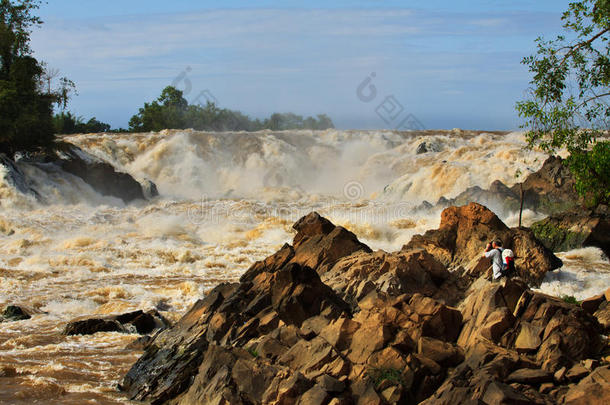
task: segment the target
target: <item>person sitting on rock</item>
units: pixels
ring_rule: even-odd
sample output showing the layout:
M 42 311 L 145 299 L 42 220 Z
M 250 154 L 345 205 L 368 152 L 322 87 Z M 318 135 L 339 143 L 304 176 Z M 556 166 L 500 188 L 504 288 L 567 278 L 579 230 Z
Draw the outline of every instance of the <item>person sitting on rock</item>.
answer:
M 495 239 L 494 241 L 487 244 L 483 257 L 490 258 L 492 262 L 492 266 L 493 272 L 492 281 L 499 281 L 504 274 L 503 260 L 502 255 L 503 248 L 502 247 L 502 241 L 499 239 Z

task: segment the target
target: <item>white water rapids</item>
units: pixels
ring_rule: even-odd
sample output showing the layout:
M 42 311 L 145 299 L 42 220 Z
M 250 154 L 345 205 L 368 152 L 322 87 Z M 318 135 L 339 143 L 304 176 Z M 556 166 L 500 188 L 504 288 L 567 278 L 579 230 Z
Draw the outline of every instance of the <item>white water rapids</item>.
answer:
M 47 201 L 43 204 L 0 182 L 0 309 L 9 304 L 24 305 L 40 312 L 27 321 L 0 323 L 0 367 L 15 367 L 18 376 L 0 379 L 0 403 L 30 404 L 39 399 L 45 403 L 127 403 L 115 386 L 139 354 L 123 348 L 137 336 L 112 333 L 70 337 L 60 335 L 67 322 L 80 315 L 120 313 L 131 310 L 156 308 L 174 321 L 208 290 L 222 281 L 234 281 L 255 261 L 267 256 L 292 239 L 291 223 L 312 210 L 347 228 L 374 249 L 397 250 L 414 235 L 439 226 L 440 210 L 415 210 L 424 200 L 434 203 L 442 196 L 452 198 L 472 185 L 486 188 L 497 178 L 509 186 L 541 167 L 546 157 L 542 152 L 525 150 L 521 133 L 497 134 L 461 131 L 441 131 L 422 134 L 387 131 L 325 131 L 210 133 L 173 130 L 147 134 L 98 134 L 69 136 L 64 139 L 113 164 L 119 170 L 155 182 L 161 195 L 153 200 L 126 205 L 114 198 L 101 196 L 77 177 L 22 162 L 18 165 Z M 597 248 L 587 248 L 560 254 L 566 266 L 548 277 L 541 290 L 554 295 L 574 295 L 579 300 L 604 290 L 610 283 L 610 264 Z M 510 226 L 516 226 L 517 213 L 497 211 L 498 215 Z M 525 226 L 544 217 L 536 212 L 525 211 Z M 416 154 L 423 141 L 428 152 Z

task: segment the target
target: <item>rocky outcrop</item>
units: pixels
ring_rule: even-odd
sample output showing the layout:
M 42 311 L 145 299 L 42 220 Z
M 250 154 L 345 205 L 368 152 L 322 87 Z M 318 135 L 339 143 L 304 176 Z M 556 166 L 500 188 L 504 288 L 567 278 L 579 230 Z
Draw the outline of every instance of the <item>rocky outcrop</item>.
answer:
M 522 184 L 524 193 L 524 206 L 536 211 L 551 214 L 568 210 L 578 205 L 581 200 L 574 188 L 574 179 L 569 169 L 562 158 L 557 156 L 550 156 L 544 163 L 542 167 L 537 172 L 530 174 Z M 519 195 L 521 186 L 517 184 L 512 187 L 513 192 Z
M 329 269 L 341 258 L 349 255 L 357 251 L 361 251 L 370 253 L 371 249 L 363 243 L 359 242 L 356 236 L 351 232 L 340 226 L 336 226 L 315 212 L 314 212 L 298 220 L 292 227 L 298 232 L 293 241 L 294 251 L 294 256 L 290 262 L 298 263 L 315 269 L 319 274 L 323 274 Z
M 454 198 L 449 199 L 442 197 L 437 202 L 438 207 L 460 206 L 474 202 L 493 208 L 503 214 L 519 211 L 521 199 L 521 188 L 523 189 L 524 199 L 524 209 L 529 209 L 538 212 L 549 214 L 557 213 L 572 209 L 582 202 L 574 188 L 574 178 L 561 157 L 550 156 L 538 171 L 530 174 L 522 183 L 518 183 L 510 187 L 498 180 L 494 181 L 487 190 L 476 186 L 467 189 Z
M 463 360 L 463 352 L 455 344 L 462 321 L 460 311 L 414 291 L 428 284 L 427 294 L 433 294 L 449 275 L 444 267 L 425 251 L 400 253 L 393 257 L 373 253 L 350 232 L 313 213 L 295 223 L 294 246 L 286 245 L 275 254 L 253 265 L 241 278 L 239 283 L 220 285 L 194 306 L 173 328 L 161 333 L 148 343 L 146 352 L 125 377 L 122 387 L 133 399 L 162 403 L 171 400 L 181 404 L 202 403 L 380 403 L 421 400 L 432 393 L 445 377 L 444 367 L 451 367 Z M 321 280 L 335 280 L 352 259 L 360 263 L 359 281 L 378 282 L 364 294 L 355 295 L 349 286 L 341 288 L 330 281 L 328 286 Z M 386 289 L 383 281 L 378 281 L 389 272 L 402 287 Z
M 137 200 L 155 198 L 158 194 L 157 186 L 151 181 L 146 179 L 139 183 L 131 175 L 117 171 L 111 164 L 84 151 L 77 146 L 65 143 L 59 143 L 56 151 L 30 155 L 15 161 L 0 153 L 0 165 L 4 183 L 21 193 L 35 198 L 40 201 L 45 202 L 45 196 L 36 190 L 36 181 L 25 174 L 24 165 L 32 165 L 46 173 L 65 175 L 65 172 L 80 178 L 97 192 L 103 195 L 118 198 L 127 203 Z
M 492 207 L 498 207 L 505 214 L 519 210 L 520 206 L 520 192 L 516 192 L 497 179 L 490 185 L 489 189 L 484 189 L 478 186 L 474 186 L 467 189 L 454 198 L 450 199 L 442 198 L 437 202 L 437 206 L 447 208 L 445 207 L 466 205 L 472 202 L 476 202 L 482 205 Z
M 570 368 L 579 361 L 598 355 L 603 346 L 600 335 L 602 331 L 596 319 L 582 309 L 557 298 L 530 291 L 525 284 L 517 280 L 508 280 L 503 283 L 484 286 L 468 296 L 463 305 L 464 325 L 457 342 L 463 347 L 471 348 L 477 345 L 480 340 L 488 340 L 504 348 L 526 354 L 544 369 L 554 373 L 563 367 Z
M 112 332 L 131 333 L 148 334 L 159 329 L 164 329 L 170 326 L 169 322 L 159 313 L 156 310 L 146 311 L 139 310 L 119 315 L 112 315 L 100 317 L 88 317 L 75 319 L 68 323 L 64 331 L 64 335 L 87 335 L 94 334 L 98 332 Z
M 53 160 L 60 168 L 69 173 L 79 177 L 99 193 L 106 196 L 110 196 L 122 199 L 126 203 L 140 199 L 145 199 L 144 191 L 142 185 L 135 180 L 132 176 L 126 173 L 117 172 L 113 166 L 73 145 L 67 145 L 57 154 L 58 158 Z M 156 187 L 148 185 L 149 193 L 153 194 Z
M 526 285 L 517 279 L 493 284 L 481 280 L 474 284 L 468 297 L 462 306 L 464 324 L 457 342 L 465 351 L 465 360 L 453 370 L 440 388 L 424 404 L 480 403 L 551 404 L 562 402 L 570 384 L 582 380 L 583 386 L 589 371 L 583 365 L 595 363 L 589 359 L 600 356 L 603 345 L 599 327 L 595 319 L 578 307 L 555 298 L 530 291 Z M 568 402 L 573 403 L 589 403 L 572 388 L 571 398 L 579 398 L 584 402 Z M 598 391 L 600 386 L 608 387 L 609 381 L 604 382 L 593 376 Z
M 425 249 L 444 265 L 453 268 L 465 268 L 470 275 L 476 278 L 488 271 L 490 267 L 489 260 L 481 257 L 487 242 L 499 237 L 504 243 L 504 247 L 512 249 L 516 257 L 515 263 L 519 276 L 533 285 L 540 284 L 546 272 L 554 270 L 562 265 L 561 260 L 539 242 L 530 230 L 522 228 L 509 228 L 491 211 L 478 203 L 471 203 L 466 206 L 446 208 L 441 215 L 441 223 L 438 229 L 428 231 L 423 235 L 417 235 L 401 250 Z
M 598 247 L 602 249 L 606 255 L 610 257 L 610 214 L 607 206 L 600 206 L 595 210 L 587 210 L 581 209 L 555 214 L 535 223 L 531 227 L 536 237 L 548 248 L 555 252 L 566 251 L 573 249 L 590 246 Z
M 237 283 L 220 284 L 194 305 L 177 324 L 143 343 L 144 353 L 123 379 L 121 388 L 132 399 L 158 404 L 381 404 L 425 403 L 433 404 L 478 403 L 554 404 L 581 395 L 575 387 L 593 385 L 598 389 L 605 389 L 602 329 L 594 316 L 579 307 L 530 290 L 520 277 L 493 284 L 470 273 L 450 272 L 439 258 L 451 258 L 468 254 L 457 245 L 469 246 L 469 230 L 501 229 L 502 223 L 480 207 L 470 207 L 483 222 L 467 221 L 457 212 L 446 215 L 457 222 L 435 242 L 454 240 L 453 248 L 431 242 L 433 253 L 419 248 L 406 248 L 397 253 L 372 252 L 350 232 L 313 213 L 297 222 L 293 245 L 284 245 L 278 252 L 251 266 Z M 524 239 L 531 234 L 517 234 Z

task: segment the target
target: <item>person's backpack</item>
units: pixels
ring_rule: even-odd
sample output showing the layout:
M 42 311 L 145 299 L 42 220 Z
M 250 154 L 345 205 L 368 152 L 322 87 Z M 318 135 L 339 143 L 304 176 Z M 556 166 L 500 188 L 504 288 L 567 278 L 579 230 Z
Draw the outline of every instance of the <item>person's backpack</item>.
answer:
M 513 275 L 515 273 L 514 254 L 512 250 L 510 249 L 504 249 L 502 252 L 502 263 L 503 267 L 502 272 L 505 276 L 509 277 Z

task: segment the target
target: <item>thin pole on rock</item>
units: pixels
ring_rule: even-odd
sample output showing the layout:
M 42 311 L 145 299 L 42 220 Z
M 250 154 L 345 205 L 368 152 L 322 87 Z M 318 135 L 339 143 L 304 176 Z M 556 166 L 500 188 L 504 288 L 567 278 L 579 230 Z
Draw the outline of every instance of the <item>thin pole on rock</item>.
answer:
M 520 183 L 520 203 L 519 222 L 519 228 L 523 227 L 522 226 L 522 216 L 524 201 L 524 196 L 523 183 Z

